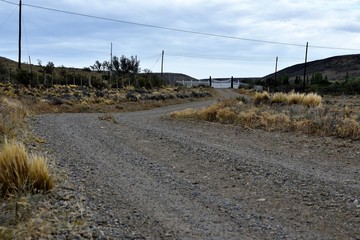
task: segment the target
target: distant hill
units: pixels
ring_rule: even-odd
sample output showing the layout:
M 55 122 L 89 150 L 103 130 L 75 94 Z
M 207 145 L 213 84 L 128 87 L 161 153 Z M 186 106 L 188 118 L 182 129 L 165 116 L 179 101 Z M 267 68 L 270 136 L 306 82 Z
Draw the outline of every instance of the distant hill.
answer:
M 307 76 L 317 73 L 321 73 L 328 78 L 329 81 L 340 80 L 344 80 L 347 74 L 351 78 L 356 77 L 360 77 L 360 54 L 353 54 L 355 55 L 350 55 L 336 56 L 324 59 L 313 61 L 307 62 Z M 277 76 L 288 76 L 290 81 L 294 80 L 298 75 L 303 79 L 304 71 L 304 63 L 301 64 L 293 65 L 277 72 Z M 265 79 L 269 77 L 274 77 L 274 73 L 272 73 L 264 77 L 261 79 Z
M 179 73 L 163 73 L 163 79 L 168 83 L 172 83 L 170 84 L 176 83 L 176 81 L 183 81 L 199 80 L 197 79 L 192 77 L 185 74 Z M 154 74 L 159 78 L 161 77 L 161 73 L 151 73 Z

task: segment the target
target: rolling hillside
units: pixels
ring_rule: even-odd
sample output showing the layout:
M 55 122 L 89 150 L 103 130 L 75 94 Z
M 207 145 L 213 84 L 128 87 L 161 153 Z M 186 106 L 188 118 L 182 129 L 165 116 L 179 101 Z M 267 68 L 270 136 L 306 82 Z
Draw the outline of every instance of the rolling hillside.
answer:
M 353 55 L 336 56 L 324 59 L 313 61 L 307 63 L 307 75 L 310 76 L 316 73 L 321 73 L 328 78 L 329 81 L 341 80 L 345 80 L 346 75 L 352 78 L 360 77 L 360 54 Z M 304 73 L 304 63 L 291 66 L 277 72 L 279 77 L 284 76 L 288 76 L 290 81 L 295 79 L 297 75 L 298 76 L 303 77 Z M 275 76 L 272 73 L 262 78 L 264 79 Z

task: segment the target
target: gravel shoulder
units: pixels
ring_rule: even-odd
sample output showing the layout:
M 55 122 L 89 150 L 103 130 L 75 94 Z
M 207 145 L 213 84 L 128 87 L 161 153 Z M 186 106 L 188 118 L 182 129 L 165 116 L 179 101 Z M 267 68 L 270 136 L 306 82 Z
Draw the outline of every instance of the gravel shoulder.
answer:
M 170 112 L 190 107 L 196 108 L 212 103 L 208 101 L 191 103 L 138 112 L 112 114 L 117 123 L 98 119 L 103 114 L 54 114 L 37 116 L 32 125 L 35 133 L 47 140 L 46 147 L 52 156 L 58 160 L 58 165 L 68 170 L 70 179 L 76 191 L 81 195 L 93 238 L 136 239 L 338 239 L 360 239 L 360 143 L 347 140 L 251 130 L 229 125 L 191 121 L 173 121 L 163 117 Z M 220 96 L 225 97 L 234 93 L 221 92 Z

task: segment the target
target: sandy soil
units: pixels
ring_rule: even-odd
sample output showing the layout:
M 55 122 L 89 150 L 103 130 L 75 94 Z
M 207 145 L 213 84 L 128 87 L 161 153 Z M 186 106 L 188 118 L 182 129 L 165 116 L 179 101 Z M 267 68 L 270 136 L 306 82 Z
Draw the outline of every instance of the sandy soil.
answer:
M 47 141 L 46 146 L 50 154 L 56 158 L 60 167 L 67 169 L 78 194 L 83 195 L 83 202 L 93 238 L 112 239 L 360 239 L 360 142 L 324 137 L 312 137 L 287 133 L 278 133 L 244 129 L 240 127 L 193 121 L 175 121 L 162 117 L 173 111 L 190 107 L 197 108 L 212 103 L 208 101 L 190 103 L 140 112 L 112 114 L 117 122 L 100 120 L 101 114 L 54 114 L 38 116 L 34 121 L 34 130 Z M 231 91 L 221 91 L 220 97 L 237 96 Z

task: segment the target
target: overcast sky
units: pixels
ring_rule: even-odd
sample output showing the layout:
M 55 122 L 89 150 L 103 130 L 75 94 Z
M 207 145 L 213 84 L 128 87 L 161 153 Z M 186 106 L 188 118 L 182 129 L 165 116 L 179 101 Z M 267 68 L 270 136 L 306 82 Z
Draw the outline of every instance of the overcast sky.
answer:
M 55 1 L 35 0 L 23 0 L 23 20 L 22 61 L 27 63 L 29 54 L 33 63 L 37 64 L 38 59 L 45 64 L 50 60 L 57 66 L 77 67 L 81 68 L 90 66 L 97 60 L 102 61 L 110 59 L 110 47 L 113 42 L 113 54 L 117 56 L 124 55 L 128 57 L 137 55 L 141 68 L 159 72 L 161 65 L 161 51 L 165 50 L 164 71 L 182 73 L 198 78 L 219 77 L 252 77 L 263 76 L 273 72 L 275 67 L 275 57 L 279 57 L 278 69 L 281 69 L 304 61 L 306 41 L 309 43 L 308 61 L 339 55 L 360 53 L 360 0 L 354 0 L 238 0 L 100 0 L 59 0 Z M 18 0 L 0 0 L 0 55 L 17 61 L 18 15 Z M 116 20 L 120 21 L 110 21 L 47 10 L 38 7 L 50 8 Z M 140 24 L 140 25 L 129 24 L 121 21 Z M 148 27 L 141 24 L 149 25 L 161 28 Z M 331 48 L 345 48 L 354 50 L 336 49 Z M 184 31 L 173 31 L 169 28 Z

